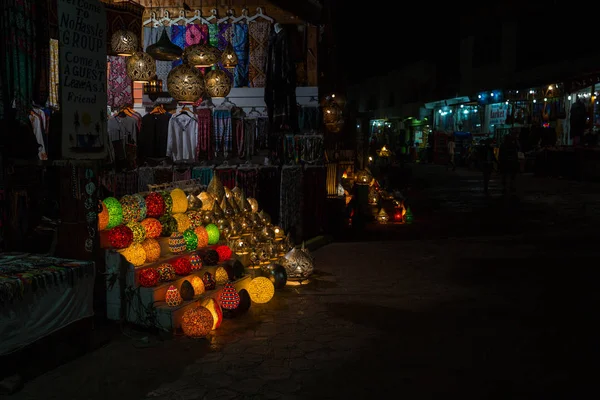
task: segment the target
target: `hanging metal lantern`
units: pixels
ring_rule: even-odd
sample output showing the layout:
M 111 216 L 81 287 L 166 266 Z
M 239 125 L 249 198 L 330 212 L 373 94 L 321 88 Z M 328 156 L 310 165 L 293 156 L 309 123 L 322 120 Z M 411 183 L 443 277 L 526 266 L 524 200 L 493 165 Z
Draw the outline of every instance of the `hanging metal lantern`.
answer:
M 137 51 L 138 47 L 138 39 L 135 33 L 128 30 L 122 29 L 117 31 L 112 35 L 111 40 L 111 49 L 114 54 L 121 56 L 131 56 Z
M 204 79 L 201 73 L 195 68 L 185 63 L 184 63 L 170 70 L 167 79 L 167 89 L 170 95 L 176 100 L 180 102 L 193 103 L 199 100 L 202 96 L 204 92 Z
M 202 68 L 211 67 L 219 61 L 221 56 L 221 52 L 215 47 L 207 44 L 194 44 L 194 45 L 186 47 L 183 53 L 183 57 L 189 65 L 199 68 L 204 67 Z
M 342 117 L 342 110 L 338 103 L 335 100 L 331 99 L 327 101 L 323 107 L 323 120 L 325 124 L 333 124 L 338 122 Z
M 156 60 L 161 61 L 173 61 L 181 58 L 183 51 L 180 47 L 172 43 L 168 36 L 166 32 L 166 28 L 164 28 L 160 38 L 157 42 L 151 45 L 146 48 L 146 52 Z
M 224 68 L 233 69 L 236 65 L 237 67 L 239 61 L 237 55 L 234 50 L 232 44 L 231 46 L 231 42 L 229 42 L 223 52 L 221 58 L 221 64 L 222 64 Z
M 156 75 L 156 61 L 146 53 L 142 52 L 136 52 L 127 60 L 126 67 L 128 77 L 134 82 L 150 82 Z
M 223 97 L 227 96 L 230 92 L 231 88 L 231 80 L 227 74 L 223 70 L 216 68 L 207 73 L 205 78 L 206 84 L 206 91 L 209 96 L 213 98 L 218 97 Z

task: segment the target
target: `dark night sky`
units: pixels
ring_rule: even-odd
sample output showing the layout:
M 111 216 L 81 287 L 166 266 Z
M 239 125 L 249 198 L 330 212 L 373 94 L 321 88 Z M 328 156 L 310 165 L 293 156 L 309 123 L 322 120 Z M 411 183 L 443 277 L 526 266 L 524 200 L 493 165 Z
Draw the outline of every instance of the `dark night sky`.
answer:
M 334 20 L 338 40 L 337 47 L 339 59 L 347 73 L 349 83 L 362 77 L 399 68 L 406 64 L 423 59 L 455 58 L 459 52 L 458 42 L 459 12 L 456 5 L 438 5 L 429 3 L 421 5 L 410 5 L 411 12 L 403 12 L 399 9 L 387 9 L 382 4 L 376 5 L 370 17 L 367 12 L 341 6 L 334 10 L 336 16 Z M 364 61 L 356 63 L 356 59 Z

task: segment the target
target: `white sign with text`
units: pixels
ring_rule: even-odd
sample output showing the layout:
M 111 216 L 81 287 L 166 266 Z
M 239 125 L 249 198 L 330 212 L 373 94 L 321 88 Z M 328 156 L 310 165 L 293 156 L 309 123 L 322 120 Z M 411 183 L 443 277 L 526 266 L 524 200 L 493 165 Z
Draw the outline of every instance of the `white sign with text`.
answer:
M 104 5 L 98 0 L 57 0 L 59 23 L 60 76 L 62 121 L 62 158 L 103 159 L 107 153 L 107 114 L 107 91 L 106 16 Z

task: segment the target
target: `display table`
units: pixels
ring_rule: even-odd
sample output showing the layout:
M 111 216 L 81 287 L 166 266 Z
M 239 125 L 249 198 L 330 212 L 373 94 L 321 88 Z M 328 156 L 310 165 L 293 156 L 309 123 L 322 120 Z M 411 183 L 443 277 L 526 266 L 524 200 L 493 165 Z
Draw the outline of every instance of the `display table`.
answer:
M 11 353 L 76 321 L 93 316 L 93 292 L 95 276 L 95 264 L 90 261 L 80 261 L 26 253 L 1 253 L 0 258 L 0 355 Z

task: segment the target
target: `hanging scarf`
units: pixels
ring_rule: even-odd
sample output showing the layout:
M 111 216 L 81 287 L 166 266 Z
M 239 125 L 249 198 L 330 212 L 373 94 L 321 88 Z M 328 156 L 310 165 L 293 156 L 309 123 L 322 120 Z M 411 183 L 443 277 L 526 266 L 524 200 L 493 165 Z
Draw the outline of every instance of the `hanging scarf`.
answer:
M 197 110 L 198 126 L 198 142 L 196 152 L 196 156 L 198 160 L 207 159 L 212 159 L 213 157 L 211 150 L 211 143 L 212 121 L 212 113 L 210 109 L 206 108 L 201 108 Z
M 236 186 L 236 169 L 232 167 L 233 168 L 228 168 L 224 167 L 226 168 L 221 168 L 215 169 L 215 172 L 225 187 L 232 189 Z
M 301 222 L 302 183 L 302 168 L 299 166 L 282 167 L 281 178 L 280 201 L 280 225 L 286 232 L 297 227 Z
M 244 121 L 244 132 L 245 140 L 246 156 L 249 161 L 255 154 L 255 139 L 257 128 L 257 119 L 253 118 L 245 118 Z
M 110 68 L 108 81 L 107 104 L 113 108 L 119 108 L 133 103 L 132 84 L 131 80 L 128 76 L 126 70 L 126 58 L 119 56 L 109 56 L 108 59 L 110 64 Z
M 232 149 L 232 119 L 231 110 L 213 110 L 213 139 L 215 155 L 222 153 L 226 156 Z
M 244 120 L 241 118 L 235 118 L 232 120 L 233 124 L 233 128 L 235 139 L 235 150 L 239 159 L 243 159 L 246 153 L 246 148 L 244 128 Z
M 258 169 L 237 169 L 237 185 L 244 193 L 246 197 L 256 198 L 257 194 L 258 180 L 259 173 Z
M 248 28 L 249 42 L 249 61 L 248 65 L 249 83 L 249 87 L 264 87 L 266 80 L 265 70 L 268 47 L 268 43 L 271 30 L 271 23 L 267 21 L 258 21 L 250 24 Z
M 234 24 L 234 33 L 232 36 L 232 46 L 238 58 L 238 64 L 235 68 L 234 75 L 234 87 L 241 87 L 248 86 L 248 76 L 249 72 L 248 63 L 248 24 Z
M 213 177 L 214 171 L 213 167 L 210 167 L 204 166 L 202 167 L 194 167 L 192 171 L 192 179 L 199 179 L 201 184 L 201 185 L 206 186 L 209 184 Z
M 171 28 L 171 42 L 183 49 L 184 49 L 186 45 L 185 41 L 186 37 L 186 26 L 178 25 L 172 25 Z M 180 58 L 172 62 L 172 66 L 175 67 L 179 65 L 184 61 Z
M 155 183 L 154 178 L 154 173 L 155 169 L 151 167 L 139 167 L 138 170 L 138 192 L 145 192 L 149 190 L 148 185 L 152 185 Z

